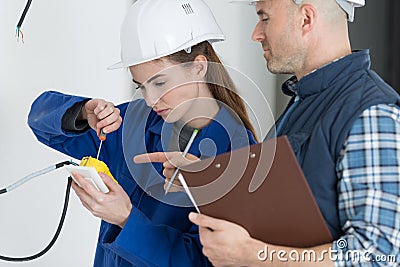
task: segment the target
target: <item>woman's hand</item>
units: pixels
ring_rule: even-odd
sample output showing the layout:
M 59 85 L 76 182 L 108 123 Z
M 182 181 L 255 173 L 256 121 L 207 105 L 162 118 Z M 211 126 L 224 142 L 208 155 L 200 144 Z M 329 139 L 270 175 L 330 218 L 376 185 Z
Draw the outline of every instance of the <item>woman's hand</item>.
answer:
M 79 174 L 77 173 L 72 173 L 72 174 L 81 187 L 73 181 L 72 187 L 81 201 L 84 207 L 86 207 L 93 215 L 102 219 L 107 222 L 123 228 L 132 210 L 132 205 L 129 197 L 120 185 L 116 184 L 112 179 L 112 178 L 103 173 L 98 173 L 110 191 L 106 193 L 99 192 L 93 185 Z
M 179 177 L 175 177 L 175 178 L 168 192 L 185 192 L 185 191 L 181 183 L 178 178 Z M 169 184 L 171 180 L 171 177 L 166 177 L 164 185 L 164 190 L 166 191 Z
M 163 169 L 163 174 L 166 178 L 165 180 L 164 189 L 166 189 L 168 184 L 169 184 L 173 174 L 177 167 L 182 167 L 200 159 L 191 154 L 187 154 L 186 157 L 182 157 L 182 152 L 153 152 L 155 153 L 150 153 L 138 155 L 134 157 L 134 163 L 141 163 L 158 162 L 163 163 L 164 171 Z M 168 192 L 175 192 L 184 191 L 181 184 L 176 176 L 173 183 L 173 185 Z
M 104 133 L 108 133 L 112 132 L 116 130 L 120 127 L 122 122 L 122 118 L 120 115 L 120 110 L 114 106 L 114 104 L 106 101 L 102 99 L 92 99 L 85 103 L 81 111 L 80 118 L 87 120 L 90 127 L 96 131 L 98 136 L 102 128 Z

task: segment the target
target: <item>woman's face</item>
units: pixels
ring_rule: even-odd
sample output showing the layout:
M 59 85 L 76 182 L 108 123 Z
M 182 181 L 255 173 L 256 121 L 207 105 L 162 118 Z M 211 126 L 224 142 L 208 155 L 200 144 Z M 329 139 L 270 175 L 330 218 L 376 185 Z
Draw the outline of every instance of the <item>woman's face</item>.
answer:
M 199 97 L 199 91 L 197 81 L 198 77 L 196 75 L 192 75 L 190 68 L 185 67 L 181 64 L 176 64 L 164 59 L 160 60 L 155 60 L 130 67 L 130 71 L 134 82 L 138 85 L 138 90 L 140 90 L 148 106 L 150 107 L 167 122 L 171 123 L 181 119 L 187 114 L 190 113 L 190 108 L 196 98 Z

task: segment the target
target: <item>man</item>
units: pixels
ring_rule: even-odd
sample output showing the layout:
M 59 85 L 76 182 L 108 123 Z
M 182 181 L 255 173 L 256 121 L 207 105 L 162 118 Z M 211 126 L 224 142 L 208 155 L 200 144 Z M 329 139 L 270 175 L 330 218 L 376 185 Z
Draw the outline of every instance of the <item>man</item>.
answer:
M 400 98 L 396 92 L 369 69 L 370 63 L 369 51 L 352 52 L 348 35 L 347 19 L 352 21 L 355 6 L 364 4 L 362 0 L 266 0 L 256 2 L 256 9 L 259 19 L 252 36 L 253 40 L 261 43 L 269 72 L 295 75 L 282 85 L 283 93 L 293 96 L 287 108 L 276 124 L 276 132 L 271 132 L 267 138 L 277 135 L 287 135 L 299 161 L 316 200 L 334 239 L 332 243 L 304 249 L 276 246 L 251 238 L 245 229 L 235 224 L 203 215 L 190 213 L 190 220 L 198 225 L 204 253 L 215 266 L 312 266 L 316 265 L 331 266 L 395 266 L 400 259 Z M 313 251 L 317 257 L 313 260 L 293 257 L 294 249 L 300 256 Z M 172 171 L 172 164 L 165 163 L 164 174 L 168 177 Z M 279 253 L 272 259 L 267 254 L 272 251 Z

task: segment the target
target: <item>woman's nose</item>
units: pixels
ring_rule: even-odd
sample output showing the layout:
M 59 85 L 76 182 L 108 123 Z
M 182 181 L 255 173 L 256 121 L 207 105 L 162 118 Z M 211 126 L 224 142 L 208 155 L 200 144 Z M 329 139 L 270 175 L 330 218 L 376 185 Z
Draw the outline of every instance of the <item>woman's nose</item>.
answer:
M 148 106 L 152 108 L 158 103 L 160 99 L 159 95 L 153 92 L 151 92 L 145 91 L 147 92 L 142 92 L 144 98 L 147 105 Z

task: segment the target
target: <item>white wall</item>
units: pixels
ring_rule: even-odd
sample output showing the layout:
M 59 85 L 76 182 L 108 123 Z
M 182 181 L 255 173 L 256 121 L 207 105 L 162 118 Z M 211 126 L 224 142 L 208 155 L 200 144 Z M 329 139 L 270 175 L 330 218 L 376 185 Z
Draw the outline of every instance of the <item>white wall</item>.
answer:
M 230 0 L 209 0 L 207 1 L 212 8 L 223 31 L 227 38 L 225 42 L 216 44 L 216 48 L 221 56 L 223 63 L 235 69 L 232 76 L 236 83 L 241 94 L 255 112 L 257 115 L 257 121 L 253 118 L 253 125 L 261 127 L 261 132 L 257 135 L 263 138 L 273 122 L 272 112 L 275 110 L 275 102 L 276 86 L 275 77 L 268 72 L 265 61 L 263 57 L 263 51 L 260 44 L 251 40 L 251 35 L 254 27 L 258 20 L 254 6 L 238 4 L 229 4 Z
M 34 0 L 22 27 L 25 37 L 25 43 L 15 41 L 15 26 L 25 5 L 26 0 L 0 0 L 0 119 L 1 123 L 0 140 L 0 161 L 2 172 L 0 178 L 0 189 L 32 172 L 69 158 L 48 148 L 37 142 L 26 123 L 28 111 L 33 100 L 44 90 L 53 89 L 68 93 L 100 97 L 119 103 L 130 98 L 130 78 L 125 70 L 106 71 L 106 67 L 119 59 L 119 28 L 130 0 L 114 1 L 74 0 L 66 1 Z M 48 175 L 36 179 L 16 190 L 0 196 L 0 254 L 10 256 L 26 256 L 36 253 L 48 244 L 54 233 L 61 213 L 67 176 L 62 169 Z M 217 50 L 221 55 L 225 63 L 241 71 L 262 88 L 267 89 L 263 93 L 270 99 L 274 99 L 275 83 L 266 70 L 260 47 L 249 39 L 256 17 L 252 7 L 241 7 L 229 5 L 227 0 L 208 0 L 227 36 L 227 43 L 217 45 Z M 88 266 L 92 265 L 99 221 L 86 211 L 72 191 L 66 222 L 59 238 L 52 250 L 44 256 L 32 262 L 22 263 L 17 266 Z M 240 86 L 240 90 L 257 110 L 265 110 L 266 103 L 248 85 L 252 82 L 238 81 L 247 87 Z M 271 118 L 264 115 L 259 118 L 262 122 L 261 134 L 265 135 L 266 130 L 272 122 Z M 0 267 L 18 265 L 0 261 Z
M 125 9 L 128 5 L 127 1 L 115 1 L 73 0 L 67 1 L 33 0 L 32 4 L 22 28 L 25 36 L 25 43 L 15 41 L 15 26 L 25 5 L 25 0 L 16 1 L 0 0 L 0 88 L 1 92 L 0 105 L 0 119 L 3 129 L 0 133 L 1 165 L 0 188 L 34 171 L 69 158 L 49 149 L 38 142 L 27 126 L 26 121 L 31 102 L 43 91 L 51 88 L 69 93 L 101 97 L 120 102 L 129 96 L 127 84 L 129 80 L 124 71 L 107 71 L 106 67 L 119 59 L 119 30 Z M 0 195 L 0 255 L 25 256 L 33 254 L 44 248 L 53 236 L 61 213 L 66 182 L 66 175 L 63 170 L 41 177 L 6 195 Z M 71 199 L 64 228 L 56 244 L 50 252 L 36 261 L 18 264 L 24 266 L 88 266 L 92 264 L 99 220 L 93 217 L 83 208 L 75 195 L 71 192 Z M 0 261 L 0 267 L 18 265 Z

